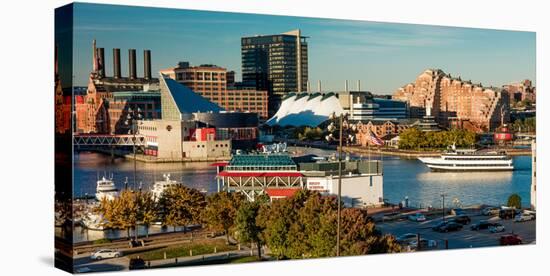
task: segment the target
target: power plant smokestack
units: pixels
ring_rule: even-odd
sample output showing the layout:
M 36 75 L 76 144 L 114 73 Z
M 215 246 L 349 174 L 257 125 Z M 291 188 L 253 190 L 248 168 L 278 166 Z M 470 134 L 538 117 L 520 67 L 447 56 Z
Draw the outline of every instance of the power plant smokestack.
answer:
M 98 72 L 100 76 L 101 77 L 105 77 L 105 61 L 104 48 L 97 48 L 98 60 L 99 69 Z
M 360 80 L 358 80 L 357 83 L 357 91 L 361 91 L 360 86 Z
M 345 84 L 344 91 L 347 92 L 348 92 L 348 80 L 345 80 Z
M 118 79 L 119 78 L 121 77 L 121 73 L 120 54 L 120 49 L 118 48 L 113 48 L 113 77 Z
M 321 81 L 322 80 L 318 80 L 318 91 L 321 92 L 322 92 Z
M 148 80 L 151 79 L 151 51 L 149 50 L 144 50 L 144 78 Z
M 135 79 L 137 78 L 136 65 L 136 50 L 134 49 L 130 49 L 128 50 L 129 54 L 129 78 L 131 79 Z

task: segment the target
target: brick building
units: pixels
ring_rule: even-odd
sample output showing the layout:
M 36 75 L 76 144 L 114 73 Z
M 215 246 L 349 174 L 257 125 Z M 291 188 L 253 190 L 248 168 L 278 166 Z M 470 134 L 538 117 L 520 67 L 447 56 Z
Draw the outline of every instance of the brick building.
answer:
M 405 120 L 372 120 L 365 123 L 361 122 L 357 123 L 357 127 L 356 140 L 359 145 L 363 146 L 372 145 L 369 138 L 369 130 L 382 140 L 386 140 L 386 138 L 392 138 L 414 125 L 417 121 Z
M 219 105 L 226 110 L 230 111 L 249 112 L 257 113 L 263 119 L 267 119 L 268 113 L 267 107 L 268 103 L 268 96 L 267 91 L 259 91 L 253 88 L 241 88 L 235 86 L 235 80 L 234 71 L 227 71 L 227 69 L 219 66 L 206 64 L 197 66 L 190 66 L 189 62 L 179 62 L 177 67 L 161 70 L 161 73 L 178 82 L 185 85 L 195 92 L 207 99 Z
M 532 102 L 536 102 L 536 89 L 530 80 L 527 79 L 520 82 L 507 84 L 502 86 L 504 90 L 508 91 L 510 98 L 510 103 L 513 103 L 521 101 L 528 100 Z
M 426 108 L 429 107 L 433 116 L 438 124 L 447 127 L 454 125 L 463 127 L 478 132 L 486 131 L 498 127 L 501 121 L 501 115 L 504 115 L 504 122 L 509 122 L 509 97 L 507 91 L 493 87 L 484 87 L 480 84 L 475 84 L 470 81 L 464 81 L 459 78 L 454 78 L 438 69 L 428 69 L 419 75 L 414 82 L 406 85 L 400 88 L 394 93 L 392 98 L 397 100 L 406 101 L 409 105 L 411 117 L 415 117 L 419 118 L 425 115 Z

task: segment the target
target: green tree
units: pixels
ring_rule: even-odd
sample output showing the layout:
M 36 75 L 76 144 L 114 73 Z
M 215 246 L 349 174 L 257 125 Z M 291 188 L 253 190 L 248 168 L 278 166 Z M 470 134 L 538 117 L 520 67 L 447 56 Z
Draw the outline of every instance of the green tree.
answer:
M 513 207 L 519 209 L 520 209 L 522 205 L 521 204 L 521 198 L 518 194 L 514 193 L 508 197 L 507 204 L 508 207 Z
M 237 236 L 239 241 L 243 243 L 250 242 L 255 243 L 257 248 L 258 259 L 261 259 L 262 232 L 265 229 L 259 225 L 258 226 L 257 219 L 261 206 L 258 201 L 252 202 L 247 201 L 240 205 L 240 208 L 238 209 L 235 221 Z
M 207 205 L 203 214 L 203 219 L 209 229 L 213 231 L 223 231 L 226 236 L 227 243 L 229 243 L 229 239 L 230 229 L 234 226 L 236 214 L 244 200 L 242 193 L 230 193 L 228 192 L 223 192 L 215 193 L 207 198 Z
M 205 196 L 196 189 L 186 187 L 182 185 L 176 185 L 170 187 L 164 191 L 159 201 L 160 209 L 162 212 L 162 217 L 163 225 L 172 225 L 175 231 L 176 226 L 184 226 L 191 224 L 201 223 L 201 212 L 206 206 Z

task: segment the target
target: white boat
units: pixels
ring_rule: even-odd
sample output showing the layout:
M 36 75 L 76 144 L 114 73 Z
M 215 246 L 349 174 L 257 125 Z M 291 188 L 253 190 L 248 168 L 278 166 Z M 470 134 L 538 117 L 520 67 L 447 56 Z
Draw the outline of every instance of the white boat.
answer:
M 431 169 L 435 171 L 510 171 L 514 169 L 512 158 L 501 152 L 481 152 L 474 149 L 456 149 L 454 144 L 451 149 L 443 154 L 439 157 L 419 157 L 418 159 Z
M 90 230 L 94 230 L 101 231 L 105 229 L 104 225 L 105 221 L 101 215 L 93 213 L 88 213 L 82 218 L 81 223 L 84 227 Z
M 100 201 L 104 199 L 111 200 L 118 196 L 118 190 L 115 186 L 114 182 L 110 179 L 106 179 L 105 177 L 101 177 L 103 178 L 97 181 L 96 194 L 96 199 Z
M 160 181 L 156 181 L 153 186 L 152 193 L 154 200 L 156 200 L 160 199 L 165 190 L 172 186 L 178 185 L 182 185 L 184 183 L 175 180 L 171 180 L 170 178 L 170 174 L 164 174 L 163 176 L 164 180 Z

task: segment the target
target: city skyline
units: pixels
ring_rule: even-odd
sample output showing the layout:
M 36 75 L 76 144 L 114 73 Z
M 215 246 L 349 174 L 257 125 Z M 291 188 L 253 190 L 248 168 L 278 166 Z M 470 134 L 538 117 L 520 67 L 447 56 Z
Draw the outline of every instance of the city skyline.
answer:
M 282 33 L 294 29 L 301 29 L 303 35 L 308 37 L 309 53 L 309 79 L 312 91 L 317 89 L 317 81 L 322 80 L 323 91 L 344 90 L 344 81 L 348 80 L 350 89 L 354 89 L 357 80 L 361 80 L 361 88 L 379 94 L 391 94 L 400 87 L 410 82 L 427 68 L 440 68 L 455 76 L 488 86 L 499 86 L 524 79 L 531 79 L 536 85 L 535 42 L 535 32 L 525 32 L 376 22 L 230 13 L 203 11 L 87 4 L 76 3 L 74 11 L 74 85 L 85 86 L 92 67 L 91 43 L 94 38 L 98 41 L 98 46 L 106 49 L 106 75 L 112 75 L 112 61 L 111 48 L 122 48 L 122 76 L 128 76 L 127 49 L 137 48 L 138 53 L 145 49 L 152 50 L 152 65 L 153 77 L 157 76 L 159 70 L 175 66 L 180 61 L 190 61 L 193 65 L 214 64 L 236 72 L 236 80 L 241 80 L 241 37 Z M 139 65 L 137 69 L 138 76 L 143 76 L 143 68 Z M 142 56 L 138 55 L 138 65 L 142 64 Z

